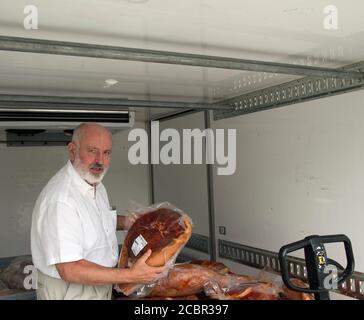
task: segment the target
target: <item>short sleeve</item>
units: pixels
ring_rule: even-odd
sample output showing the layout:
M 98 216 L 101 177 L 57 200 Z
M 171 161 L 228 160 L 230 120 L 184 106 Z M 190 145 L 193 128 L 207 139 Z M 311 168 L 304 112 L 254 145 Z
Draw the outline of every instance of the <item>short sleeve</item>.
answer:
M 48 266 L 60 263 L 76 261 L 80 260 L 84 258 L 82 246 L 83 231 L 81 221 L 76 209 L 65 203 L 60 202 L 56 202 L 48 205 L 46 209 L 43 221 L 41 222 L 40 231 L 40 237 L 45 256 L 46 263 Z

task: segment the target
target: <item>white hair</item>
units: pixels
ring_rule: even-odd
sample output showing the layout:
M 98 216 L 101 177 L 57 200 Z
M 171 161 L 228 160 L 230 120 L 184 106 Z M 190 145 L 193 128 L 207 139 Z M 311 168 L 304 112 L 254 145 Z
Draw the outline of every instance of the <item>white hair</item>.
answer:
M 90 124 L 87 123 L 81 123 L 74 129 L 72 137 L 72 142 L 79 146 L 83 133 L 84 129 Z

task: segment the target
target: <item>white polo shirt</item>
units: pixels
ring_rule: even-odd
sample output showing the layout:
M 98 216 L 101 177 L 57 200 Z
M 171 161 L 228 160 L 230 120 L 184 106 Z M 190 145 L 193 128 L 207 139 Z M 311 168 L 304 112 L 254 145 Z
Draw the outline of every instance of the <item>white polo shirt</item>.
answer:
M 94 188 L 81 178 L 69 160 L 66 165 L 49 181 L 42 191 L 37 200 L 33 211 L 31 231 L 31 249 L 34 266 L 45 274 L 55 278 L 61 278 L 54 264 L 75 261 L 83 259 L 107 267 L 115 267 L 118 260 L 118 245 L 116 235 L 116 210 L 111 210 L 105 187 L 100 183 Z

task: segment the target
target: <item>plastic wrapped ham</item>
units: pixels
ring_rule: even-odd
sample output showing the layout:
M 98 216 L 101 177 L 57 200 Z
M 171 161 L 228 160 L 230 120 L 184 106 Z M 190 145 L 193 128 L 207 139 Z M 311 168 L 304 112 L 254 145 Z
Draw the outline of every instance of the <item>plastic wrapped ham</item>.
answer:
M 225 274 L 217 270 L 210 266 L 190 263 L 180 263 L 182 264 L 177 264 L 171 269 L 166 277 L 160 279 L 154 286 L 149 295 L 151 297 L 176 297 L 192 295 L 204 292 L 208 288 L 219 288 L 217 292 L 221 292 L 221 288 L 230 287 L 232 283 L 238 283 L 250 285 L 251 281 L 249 277 Z
M 230 269 L 224 264 L 220 262 L 205 260 L 193 260 L 188 263 L 200 265 L 207 268 L 211 269 L 218 272 L 222 274 L 226 274 L 231 273 Z
M 24 283 L 25 278 L 29 275 L 25 271 L 27 266 L 33 265 L 32 258 L 31 256 L 20 256 L 13 259 L 10 264 L 6 267 L 0 275 L 0 279 L 2 282 L 8 289 L 25 290 Z
M 292 290 L 283 285 L 283 287 L 282 298 L 286 300 L 313 300 L 314 298 L 312 294 L 295 291 Z M 290 281 L 296 286 L 302 288 L 308 288 L 307 284 L 301 280 L 296 278 L 294 278 Z
M 154 286 L 148 297 L 166 299 L 176 299 L 191 296 L 201 296 L 202 293 L 206 299 L 229 300 L 313 300 L 311 295 L 292 291 L 283 286 L 280 277 L 273 275 L 267 276 L 268 273 L 260 273 L 258 277 L 236 274 L 231 272 L 223 263 L 204 260 L 197 260 L 186 263 L 176 264 L 169 272 L 167 276 L 159 280 Z M 302 287 L 306 286 L 300 279 L 293 279 L 296 285 Z M 267 280 L 270 276 L 271 280 Z
M 192 231 L 192 221 L 184 212 L 168 203 L 161 203 L 148 208 L 140 208 L 138 213 L 142 213 L 128 231 L 123 244 L 119 260 L 118 267 L 127 268 L 132 266 L 138 258 L 140 258 L 148 249 L 152 249 L 152 253 L 145 263 L 151 266 L 161 266 L 166 265 L 170 268 L 173 267 L 176 258 L 180 251 L 190 238 Z M 142 297 L 147 295 L 152 289 L 155 284 L 142 285 L 144 284 L 123 284 L 115 286 L 116 291 L 121 292 L 127 296 L 132 295 L 135 297 Z M 164 272 L 160 277 L 167 276 Z
M 7 290 L 8 289 L 4 282 L 1 280 L 0 281 L 0 292 L 4 290 Z

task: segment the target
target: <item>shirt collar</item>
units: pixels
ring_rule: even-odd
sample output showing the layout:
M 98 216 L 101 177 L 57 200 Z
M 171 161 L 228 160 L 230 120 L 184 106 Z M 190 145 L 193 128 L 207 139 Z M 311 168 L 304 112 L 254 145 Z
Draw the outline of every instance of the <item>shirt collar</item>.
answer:
M 90 191 L 94 191 L 94 187 L 87 183 L 79 174 L 74 167 L 70 160 L 69 159 L 66 165 L 67 169 L 66 169 L 68 174 L 70 175 L 76 186 L 81 192 L 83 195 L 87 195 L 85 194 Z M 96 185 L 96 189 L 97 191 L 100 186 L 100 183 L 99 183 L 97 184 Z

